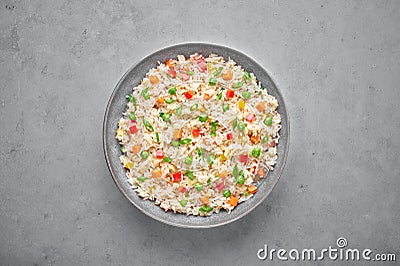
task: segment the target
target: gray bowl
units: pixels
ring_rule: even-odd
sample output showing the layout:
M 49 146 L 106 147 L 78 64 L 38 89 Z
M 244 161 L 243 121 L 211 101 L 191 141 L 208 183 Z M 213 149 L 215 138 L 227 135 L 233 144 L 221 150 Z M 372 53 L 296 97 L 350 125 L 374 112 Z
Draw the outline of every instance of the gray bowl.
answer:
M 213 44 L 203 43 L 184 43 L 165 48 L 151 54 L 130 67 L 120 80 L 114 89 L 109 100 L 105 113 L 103 128 L 103 141 L 104 151 L 107 163 L 112 176 L 118 188 L 129 201 L 144 213 L 153 218 L 164 223 L 180 227 L 191 228 L 210 228 L 226 224 L 234 221 L 246 215 L 262 202 L 270 193 L 278 181 L 284 167 L 288 151 L 289 141 L 289 118 L 284 99 L 282 95 L 267 72 L 254 60 L 248 56 L 231 48 Z M 267 178 L 262 181 L 258 188 L 258 192 L 250 199 L 240 204 L 229 214 L 224 211 L 207 217 L 193 216 L 187 216 L 184 214 L 176 214 L 164 211 L 152 201 L 141 199 L 134 190 L 131 189 L 126 177 L 124 169 L 119 160 L 121 154 L 119 144 L 115 137 L 118 122 L 126 108 L 127 99 L 126 95 L 130 93 L 133 87 L 139 84 L 149 69 L 157 66 L 158 61 L 163 62 L 180 54 L 187 56 L 196 52 L 207 56 L 212 53 L 220 55 L 226 59 L 231 58 L 239 65 L 250 72 L 253 72 L 263 86 L 267 88 L 268 93 L 276 97 L 279 104 L 278 112 L 282 115 L 282 127 L 280 131 L 281 138 L 277 146 L 278 152 L 278 159 L 274 170 L 269 172 Z

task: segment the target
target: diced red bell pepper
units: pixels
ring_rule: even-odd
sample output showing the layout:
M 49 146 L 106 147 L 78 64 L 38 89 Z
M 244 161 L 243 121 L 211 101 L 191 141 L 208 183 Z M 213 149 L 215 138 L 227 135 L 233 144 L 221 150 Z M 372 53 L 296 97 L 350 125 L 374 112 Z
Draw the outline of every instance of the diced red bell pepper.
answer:
M 164 157 L 164 152 L 161 150 L 157 150 L 156 153 L 156 158 L 159 159 L 163 159 Z
M 234 97 L 234 91 L 229 89 L 228 89 L 226 93 L 226 97 L 230 99 Z
M 193 129 L 192 132 L 193 137 L 199 137 L 200 133 L 200 130 L 198 129 Z
M 224 189 L 225 185 L 223 181 L 219 183 L 216 185 L 216 188 L 219 190 L 217 191 L 222 191 L 220 190 Z
M 135 126 L 137 125 L 132 125 L 129 129 L 131 134 L 136 134 L 138 131 L 137 127 Z
M 250 113 L 246 115 L 246 119 L 248 122 L 252 122 L 256 119 L 255 118 L 254 114 Z
M 190 91 L 185 92 L 184 94 L 187 99 L 191 99 L 193 97 L 194 93 Z
M 182 177 L 181 179 L 181 173 L 179 172 L 177 172 L 172 175 L 173 177 L 173 181 L 176 182 L 177 182 L 181 181 Z
M 242 155 L 239 155 L 239 161 L 242 163 L 246 163 L 248 160 L 248 155 L 244 154 L 240 154 Z
M 233 136 L 232 133 L 228 133 L 227 136 L 227 140 L 232 140 Z
M 175 78 L 176 76 L 176 71 L 174 69 L 170 68 L 168 71 L 168 75 L 172 78 Z

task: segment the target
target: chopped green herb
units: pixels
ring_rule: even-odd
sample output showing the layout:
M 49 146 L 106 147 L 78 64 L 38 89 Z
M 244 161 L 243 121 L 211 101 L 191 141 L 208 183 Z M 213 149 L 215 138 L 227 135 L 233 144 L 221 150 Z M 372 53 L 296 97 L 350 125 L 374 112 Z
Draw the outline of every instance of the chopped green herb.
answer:
M 209 79 L 209 85 L 213 86 L 217 84 L 217 82 L 216 78 L 212 77 Z
M 208 115 L 200 115 L 199 117 L 199 121 L 202 122 L 206 122 L 208 117 L 206 116 Z
M 159 135 L 156 131 L 156 142 L 159 143 L 160 141 Z
M 187 74 L 189 75 L 193 75 L 196 74 L 192 71 L 188 71 Z
M 132 94 L 128 94 L 130 95 L 127 95 L 129 101 L 132 102 L 135 106 L 136 104 L 136 99 Z
M 225 111 L 229 110 L 229 106 L 226 102 L 225 104 L 223 104 L 222 108 L 223 112 L 227 112 Z
M 267 136 L 269 135 L 265 135 L 261 141 L 261 144 L 263 144 L 267 142 L 269 137 Z
M 191 143 L 192 139 L 188 138 L 184 138 L 186 139 L 179 140 L 179 143 L 183 145 Z
M 153 132 L 154 130 L 154 128 L 152 126 L 147 120 L 143 119 L 143 123 L 145 127 L 148 131 Z
M 208 178 L 207 180 L 207 184 L 210 185 L 211 183 L 211 178 Z
M 176 99 L 165 99 L 165 103 L 170 104 L 176 101 L 174 100 Z
M 167 162 L 171 162 L 173 160 L 169 157 L 167 156 L 163 158 L 163 161 L 169 163 Z
M 124 153 L 125 151 L 125 150 L 124 146 L 121 146 L 120 149 L 120 151 Z
M 175 114 L 179 116 L 182 115 L 182 106 L 178 107 L 175 111 Z
M 198 148 L 197 151 L 198 155 L 203 159 L 204 159 L 204 155 L 203 150 L 202 148 Z
M 239 170 L 237 164 L 236 164 L 233 169 L 233 175 L 235 179 L 237 178 L 239 174 Z
M 139 176 L 138 178 L 137 176 L 137 180 L 141 182 L 143 182 L 148 179 L 149 178 L 147 178 L 143 176 Z
M 272 117 L 268 116 L 267 116 L 264 121 L 264 124 L 268 126 L 271 126 L 273 121 L 272 122 Z
M 160 113 L 160 117 L 164 120 L 162 121 L 169 122 L 170 122 L 171 115 L 168 113 Z
M 129 119 L 132 121 L 136 120 L 137 118 L 135 113 L 134 112 L 130 112 L 128 115 Z
M 244 71 L 244 75 L 243 75 L 247 80 L 251 81 L 252 79 L 250 73 L 246 71 Z
M 171 140 L 173 141 L 171 143 L 173 147 L 178 147 L 180 145 L 179 141 L 175 140 Z
M 176 87 L 175 86 L 171 86 L 168 91 L 169 94 L 174 95 L 176 94 Z
M 233 121 L 233 126 L 232 124 L 233 131 L 238 125 L 238 120 L 236 117 Z
M 198 109 L 198 104 L 197 103 L 195 104 L 190 107 L 190 111 L 194 111 Z
M 211 154 L 207 159 L 207 163 L 209 164 L 213 164 L 213 163 L 216 158 L 217 157 L 213 154 Z
M 243 82 L 238 82 L 232 87 L 237 88 L 239 88 L 243 86 Z
M 194 179 L 194 175 L 192 171 L 186 170 L 186 174 L 189 179 L 193 181 Z
M 193 158 L 191 157 L 186 157 L 184 161 L 185 164 L 188 165 L 192 164 L 193 160 Z
M 141 93 L 142 97 L 146 100 L 149 100 L 150 98 L 150 96 L 148 90 L 149 88 L 148 87 L 144 89 L 143 90 Z
M 194 186 L 194 187 L 199 193 L 201 191 L 203 187 L 201 183 L 197 182 Z
M 214 73 L 214 77 L 218 77 L 221 73 L 223 69 L 223 67 L 219 67 Z
M 182 200 L 179 202 L 182 207 L 185 207 L 187 204 L 187 200 Z
M 246 129 L 246 124 L 244 122 L 240 122 L 238 125 L 239 132 L 240 131 L 244 131 L 245 127 Z
M 222 92 L 221 92 L 217 95 L 217 99 L 220 100 L 222 99 Z
M 213 208 L 208 206 L 203 206 L 199 208 L 199 211 L 202 212 L 209 212 L 213 210 Z

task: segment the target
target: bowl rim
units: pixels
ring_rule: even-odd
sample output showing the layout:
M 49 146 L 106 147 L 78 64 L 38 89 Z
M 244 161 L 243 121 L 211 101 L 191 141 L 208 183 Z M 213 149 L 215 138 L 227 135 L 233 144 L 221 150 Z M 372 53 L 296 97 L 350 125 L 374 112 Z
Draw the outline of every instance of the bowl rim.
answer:
M 239 50 L 220 44 L 208 42 L 183 42 L 171 45 L 155 50 L 154 50 L 132 64 L 124 73 L 115 86 L 108 100 L 103 120 L 103 131 L 102 135 L 103 145 L 103 150 L 109 172 L 110 172 L 114 182 L 125 198 L 139 210 L 143 213 L 157 221 L 170 225 L 182 228 L 200 229 L 217 227 L 234 222 L 247 215 L 263 202 L 267 198 L 278 182 L 285 167 L 289 151 L 290 135 L 290 120 L 288 108 L 282 92 L 277 85 L 277 83 L 267 70 L 252 57 Z M 286 144 L 283 148 L 285 149 L 281 160 L 282 166 L 280 167 L 275 179 L 272 183 L 270 188 L 266 190 L 261 198 L 239 215 L 231 217 L 232 219 L 227 220 L 213 224 L 203 225 L 196 225 L 182 224 L 165 220 L 151 213 L 137 204 L 128 195 L 117 178 L 117 174 L 111 165 L 108 149 L 106 126 L 107 124 L 112 100 L 113 100 L 121 84 L 135 67 L 155 53 L 164 51 L 170 49 L 184 46 L 187 45 L 201 45 L 218 47 L 229 50 L 232 50 L 239 54 L 241 54 L 249 59 L 256 65 L 265 71 L 275 86 L 277 91 L 281 94 L 281 100 L 285 107 L 285 111 L 287 123 L 287 139 Z

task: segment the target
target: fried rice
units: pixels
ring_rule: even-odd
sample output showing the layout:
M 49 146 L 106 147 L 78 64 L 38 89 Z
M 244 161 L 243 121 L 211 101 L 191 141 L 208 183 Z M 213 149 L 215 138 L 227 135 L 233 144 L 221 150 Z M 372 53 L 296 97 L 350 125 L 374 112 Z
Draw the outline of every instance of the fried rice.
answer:
M 127 108 L 119 122 L 115 137 L 120 141 L 122 154 L 119 159 L 125 168 L 128 181 L 141 198 L 153 201 L 166 211 L 205 216 L 217 213 L 222 209 L 230 212 L 240 203 L 249 199 L 256 193 L 260 181 L 267 177 L 267 173 L 272 170 L 276 162 L 281 118 L 277 110 L 278 103 L 257 80 L 253 73 L 249 73 L 231 59 L 227 60 L 213 53 L 206 58 L 196 53 L 187 58 L 181 55 L 162 63 L 148 72 L 139 85 L 134 87 L 128 97 Z

